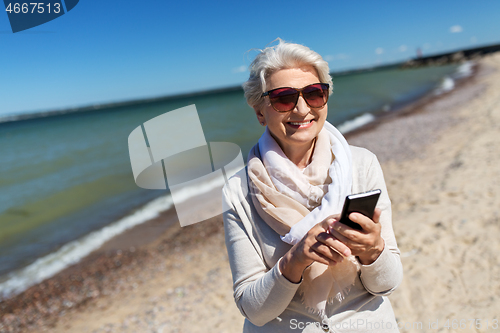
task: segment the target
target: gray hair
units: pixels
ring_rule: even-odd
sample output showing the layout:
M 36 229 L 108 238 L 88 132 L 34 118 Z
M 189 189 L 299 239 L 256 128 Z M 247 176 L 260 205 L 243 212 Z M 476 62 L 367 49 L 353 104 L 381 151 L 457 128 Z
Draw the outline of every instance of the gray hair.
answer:
M 261 96 L 266 90 L 266 79 L 275 72 L 283 69 L 294 68 L 301 66 L 308 65 L 314 67 L 318 74 L 321 83 L 327 83 L 330 85 L 329 94 L 333 93 L 333 83 L 329 71 L 328 63 L 317 53 L 303 45 L 286 42 L 278 38 L 279 42 L 276 46 L 267 47 L 258 54 L 249 67 L 250 75 L 249 79 L 243 84 L 243 88 L 248 105 L 254 108 L 260 109 L 265 99 Z

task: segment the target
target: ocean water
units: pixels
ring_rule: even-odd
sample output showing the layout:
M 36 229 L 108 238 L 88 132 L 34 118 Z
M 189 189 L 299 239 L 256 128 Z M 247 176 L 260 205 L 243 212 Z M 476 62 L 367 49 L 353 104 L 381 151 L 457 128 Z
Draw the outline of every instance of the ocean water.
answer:
M 180 97 L 174 97 L 160 101 L 144 102 L 52 116 L 41 116 L 23 120 L 0 119 L 0 299 L 15 294 L 76 262 L 112 237 L 133 226 L 141 223 L 172 207 L 172 201 L 166 190 L 146 190 L 138 188 L 133 179 L 128 152 L 127 139 L 131 131 L 144 122 L 161 114 L 192 104 L 196 105 L 207 142 L 232 142 L 240 145 L 244 158 L 263 132 L 263 127 L 259 125 L 252 109 L 246 103 L 241 89 Z M 470 74 L 470 64 L 400 70 L 390 69 L 334 76 L 334 93 L 330 98 L 328 120 L 344 133 L 374 120 L 379 114 L 390 112 L 429 93 L 439 94 L 453 89 L 455 79 Z

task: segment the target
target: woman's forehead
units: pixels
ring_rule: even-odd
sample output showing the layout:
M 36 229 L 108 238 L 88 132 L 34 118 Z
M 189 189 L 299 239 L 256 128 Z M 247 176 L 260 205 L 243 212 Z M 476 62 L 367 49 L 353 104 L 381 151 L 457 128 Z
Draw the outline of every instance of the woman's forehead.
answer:
M 266 81 L 266 90 L 270 90 L 281 87 L 288 87 L 301 88 L 305 86 L 310 84 L 319 82 L 319 77 L 316 70 L 313 66 L 308 65 L 298 67 L 283 69 L 277 71 L 271 74 Z

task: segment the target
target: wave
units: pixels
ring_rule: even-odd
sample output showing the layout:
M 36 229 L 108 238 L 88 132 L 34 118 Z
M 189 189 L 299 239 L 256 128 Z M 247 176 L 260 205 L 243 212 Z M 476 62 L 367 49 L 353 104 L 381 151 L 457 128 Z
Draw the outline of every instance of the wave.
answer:
M 456 71 L 455 76 L 457 78 L 462 78 L 467 77 L 472 75 L 473 71 L 473 64 L 471 61 L 467 61 L 459 66 Z
M 472 75 L 473 73 L 473 64 L 471 61 L 467 61 L 458 66 L 455 72 L 449 76 L 445 76 L 441 81 L 439 85 L 434 89 L 434 95 L 440 95 L 444 93 L 448 92 L 454 89 L 457 81 L 463 79 Z
M 344 134 L 353 130 L 361 127 L 375 120 L 375 116 L 373 114 L 369 113 L 365 113 L 351 120 L 349 120 L 343 123 L 338 126 L 336 126 L 339 131 Z
M 441 81 L 437 88 L 434 90 L 434 94 L 436 95 L 440 95 L 444 93 L 448 92 L 454 89 L 455 85 L 455 80 L 448 76 L 445 76 Z

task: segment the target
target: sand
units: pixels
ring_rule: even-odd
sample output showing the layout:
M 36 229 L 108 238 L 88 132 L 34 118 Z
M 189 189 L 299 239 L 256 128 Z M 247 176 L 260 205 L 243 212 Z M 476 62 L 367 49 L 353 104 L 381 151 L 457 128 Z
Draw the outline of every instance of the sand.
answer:
M 480 59 L 477 74 L 448 94 L 428 99 L 417 107 L 387 118 L 373 126 L 348 136 L 349 143 L 371 149 L 380 159 L 393 205 L 393 223 L 402 257 L 404 272 L 403 284 L 390 296 L 402 332 L 495 332 L 500 328 L 500 287 L 500 243 L 498 239 L 500 232 L 500 52 Z M 221 218 L 217 217 L 205 222 L 183 228 L 176 224 L 169 228 L 163 227 L 171 212 L 112 242 L 76 266 L 8 301 L 0 303 L 0 332 L 240 332 L 244 321 L 233 301 L 231 275 L 226 252 Z M 140 234 L 147 235 L 148 242 L 128 243 Z

